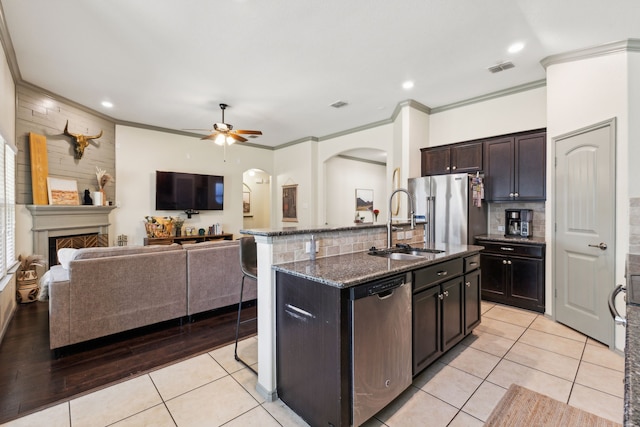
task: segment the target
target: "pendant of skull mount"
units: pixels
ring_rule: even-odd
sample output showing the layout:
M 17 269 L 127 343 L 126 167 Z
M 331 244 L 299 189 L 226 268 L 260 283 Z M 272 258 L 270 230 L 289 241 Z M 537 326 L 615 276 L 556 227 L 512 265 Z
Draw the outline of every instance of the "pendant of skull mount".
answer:
M 81 159 L 84 153 L 85 148 L 89 145 L 89 140 L 96 139 L 101 137 L 103 133 L 102 129 L 99 134 L 94 136 L 79 134 L 75 134 L 68 131 L 68 120 L 67 121 L 63 133 L 65 135 L 72 137 L 74 142 L 74 159 Z

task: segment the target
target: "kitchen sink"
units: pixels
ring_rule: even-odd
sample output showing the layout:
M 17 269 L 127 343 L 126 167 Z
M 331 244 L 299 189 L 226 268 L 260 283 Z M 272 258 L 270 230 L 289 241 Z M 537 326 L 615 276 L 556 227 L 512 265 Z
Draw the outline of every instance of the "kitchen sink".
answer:
M 395 260 L 404 260 L 408 261 L 413 260 L 419 260 L 434 254 L 437 254 L 445 252 L 444 250 L 425 248 L 414 248 L 408 245 L 403 245 L 395 248 L 379 249 L 372 247 L 367 254 Z

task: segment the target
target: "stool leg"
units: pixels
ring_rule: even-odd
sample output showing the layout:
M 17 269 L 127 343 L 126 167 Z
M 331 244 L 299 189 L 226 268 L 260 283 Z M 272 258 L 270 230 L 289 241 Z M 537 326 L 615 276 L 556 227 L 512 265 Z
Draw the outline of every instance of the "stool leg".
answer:
M 257 371 L 240 358 L 237 353 L 239 334 L 239 330 L 240 324 L 242 305 L 243 291 L 245 279 L 246 275 L 243 275 L 241 283 L 240 299 L 239 301 L 237 321 L 236 330 L 236 335 L 234 351 L 234 356 L 235 360 L 241 363 L 257 375 Z

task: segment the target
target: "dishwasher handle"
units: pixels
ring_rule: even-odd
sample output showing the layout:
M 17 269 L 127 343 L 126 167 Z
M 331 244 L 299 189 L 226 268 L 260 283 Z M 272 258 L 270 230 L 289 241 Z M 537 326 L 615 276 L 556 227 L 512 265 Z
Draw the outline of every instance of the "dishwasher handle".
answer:
M 626 288 L 621 284 L 618 284 L 612 291 L 609 295 L 608 303 L 609 309 L 611 314 L 614 319 L 615 324 L 622 325 L 626 327 L 627 323 L 627 319 L 620 316 L 615 306 L 615 300 L 617 296 L 620 292 L 626 292 Z

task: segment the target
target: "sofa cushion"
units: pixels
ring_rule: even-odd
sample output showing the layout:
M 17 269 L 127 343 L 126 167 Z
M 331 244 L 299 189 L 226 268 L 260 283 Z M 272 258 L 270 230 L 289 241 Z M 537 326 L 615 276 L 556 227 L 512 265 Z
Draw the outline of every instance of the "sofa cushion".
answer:
M 220 247 L 238 245 L 238 242 L 233 240 L 227 240 L 219 239 L 221 240 L 204 241 L 206 242 L 182 244 L 182 247 L 187 250 L 194 249 L 203 249 Z
M 100 247 L 88 248 L 83 248 L 78 250 L 73 259 L 76 260 L 100 258 L 116 256 L 125 256 L 137 254 L 148 253 L 164 252 L 168 251 L 181 250 L 181 246 L 175 243 L 170 245 L 131 246 Z

